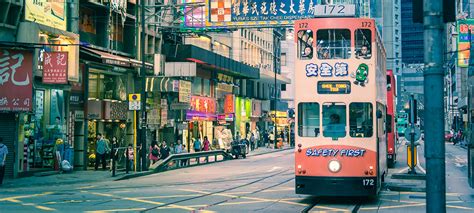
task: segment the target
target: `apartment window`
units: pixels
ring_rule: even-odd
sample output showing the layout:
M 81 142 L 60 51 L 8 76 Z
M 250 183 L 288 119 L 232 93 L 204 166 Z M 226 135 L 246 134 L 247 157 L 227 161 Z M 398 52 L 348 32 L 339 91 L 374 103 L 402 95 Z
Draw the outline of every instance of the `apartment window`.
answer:
M 282 84 L 281 87 L 281 91 L 286 91 L 286 84 Z
M 286 53 L 281 53 L 281 66 L 286 66 L 287 65 L 286 62 L 287 58 L 286 60 Z

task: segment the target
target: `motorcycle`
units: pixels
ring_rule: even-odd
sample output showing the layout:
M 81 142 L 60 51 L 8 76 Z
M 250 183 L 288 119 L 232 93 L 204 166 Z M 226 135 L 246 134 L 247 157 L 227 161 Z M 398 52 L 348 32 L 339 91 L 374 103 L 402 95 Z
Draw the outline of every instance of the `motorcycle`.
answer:
M 240 155 L 241 156 L 244 158 L 246 158 L 246 152 L 247 146 L 244 140 L 236 141 L 234 140 L 231 145 L 231 154 L 235 157 L 233 158 L 238 159 Z

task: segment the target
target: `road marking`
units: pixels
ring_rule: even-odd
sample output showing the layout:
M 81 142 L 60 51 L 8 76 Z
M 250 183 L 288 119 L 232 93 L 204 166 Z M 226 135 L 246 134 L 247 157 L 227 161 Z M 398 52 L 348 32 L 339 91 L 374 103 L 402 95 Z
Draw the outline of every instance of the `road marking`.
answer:
M 159 196 L 155 196 L 141 197 L 137 197 L 135 198 L 142 199 L 154 199 L 169 198 L 173 198 L 188 197 L 192 197 L 196 195 L 188 194 L 184 194 L 182 195 L 173 195 Z
M 81 191 L 83 193 L 87 193 L 95 195 L 100 196 L 110 197 L 119 199 L 133 201 L 138 202 L 151 204 L 158 205 L 166 205 L 166 203 L 159 202 L 146 200 L 142 199 L 135 198 L 131 197 L 123 197 L 115 195 L 102 193 L 95 192 Z M 172 204 L 167 206 L 174 208 L 181 209 L 182 209 L 190 211 L 194 211 L 196 209 L 188 207 Z
M 86 186 L 75 188 L 78 189 L 88 189 L 97 187 L 94 185 L 90 185 L 92 186 Z
M 423 206 L 427 204 L 424 203 L 421 203 L 417 204 L 410 204 L 402 205 L 392 206 L 394 205 L 390 206 L 384 206 L 372 207 L 368 207 L 360 208 L 360 210 L 372 210 L 389 209 L 399 208 L 410 207 Z
M 40 196 L 43 196 L 48 195 L 54 193 L 52 192 L 43 192 L 45 193 L 38 194 L 34 194 L 18 196 L 9 197 L 1 198 L 0 201 L 9 201 L 11 199 L 18 200 L 16 199 L 28 198 Z
M 280 199 L 273 199 L 261 198 L 245 196 L 239 196 L 233 195 L 226 193 L 214 193 L 204 191 L 187 189 L 179 189 L 182 191 L 192 192 L 197 193 L 209 195 L 236 198 L 259 201 L 266 202 L 283 203 L 293 205 L 302 206 L 306 207 L 308 205 L 306 204 L 293 202 Z
M 461 209 L 466 210 L 474 210 L 474 208 L 460 206 L 446 205 L 446 207 L 451 208 Z
M 403 200 L 395 200 L 380 198 L 379 200 L 387 201 L 391 202 L 395 202 L 396 203 L 401 202 L 411 204 L 421 204 L 422 202 L 411 201 Z
M 408 170 L 410 168 L 408 167 L 405 168 L 400 170 L 395 173 L 402 173 Z
M 55 211 L 56 209 L 51 208 L 39 205 L 32 203 L 25 203 L 19 200 L 11 198 L 7 199 L 6 200 L 6 201 L 13 202 L 13 203 L 17 203 L 24 206 L 31 206 L 38 209 L 45 211 Z
M 95 213 L 110 212 L 114 212 L 131 211 L 142 211 L 146 209 L 147 208 L 130 208 L 128 209 L 113 209 L 105 210 L 89 211 L 85 211 L 88 213 Z
M 416 167 L 420 169 L 424 174 L 426 174 L 426 170 L 421 166 L 421 162 L 419 160 L 419 152 L 418 151 L 416 152 L 417 154 L 416 158 L 417 156 L 417 166 Z
M 283 167 L 274 166 L 273 168 L 267 171 L 267 172 L 271 172 L 282 168 Z

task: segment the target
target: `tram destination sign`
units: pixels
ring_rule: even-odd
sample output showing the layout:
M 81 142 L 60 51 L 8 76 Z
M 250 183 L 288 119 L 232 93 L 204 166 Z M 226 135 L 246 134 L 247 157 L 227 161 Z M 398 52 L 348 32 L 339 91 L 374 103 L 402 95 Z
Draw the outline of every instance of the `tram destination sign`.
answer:
M 318 84 L 317 88 L 318 94 L 350 94 L 351 92 L 351 83 L 348 81 L 319 81 Z

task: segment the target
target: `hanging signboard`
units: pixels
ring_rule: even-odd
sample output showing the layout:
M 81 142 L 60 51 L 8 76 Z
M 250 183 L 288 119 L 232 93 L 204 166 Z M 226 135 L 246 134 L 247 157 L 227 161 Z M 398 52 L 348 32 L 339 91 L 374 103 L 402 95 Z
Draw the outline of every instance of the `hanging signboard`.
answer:
M 32 111 L 32 96 L 33 90 L 32 85 L 33 81 L 32 74 L 32 65 L 33 55 L 31 52 L 19 50 L 14 50 L 0 49 L 0 61 L 2 62 L 0 65 L 0 111 Z
M 68 52 L 44 52 L 43 54 L 44 58 L 43 63 L 43 83 L 48 84 L 68 84 Z
M 65 11 L 67 1 L 45 1 L 29 0 L 25 0 L 25 20 L 37 23 L 54 28 L 66 31 L 66 20 L 67 18 L 66 13 L 66 9 Z
M 458 34 L 457 39 L 458 61 L 458 66 L 460 67 L 467 68 L 469 64 L 470 50 L 470 42 L 474 37 L 474 19 L 467 19 L 463 20 L 458 20 L 457 26 Z M 472 38 L 469 38 L 469 31 L 471 31 L 470 37 Z
M 179 102 L 185 103 L 189 103 L 191 99 L 191 82 L 187 81 L 180 80 L 179 83 Z
M 141 98 L 140 94 L 129 94 L 129 110 L 141 110 L 141 104 L 140 102 Z

